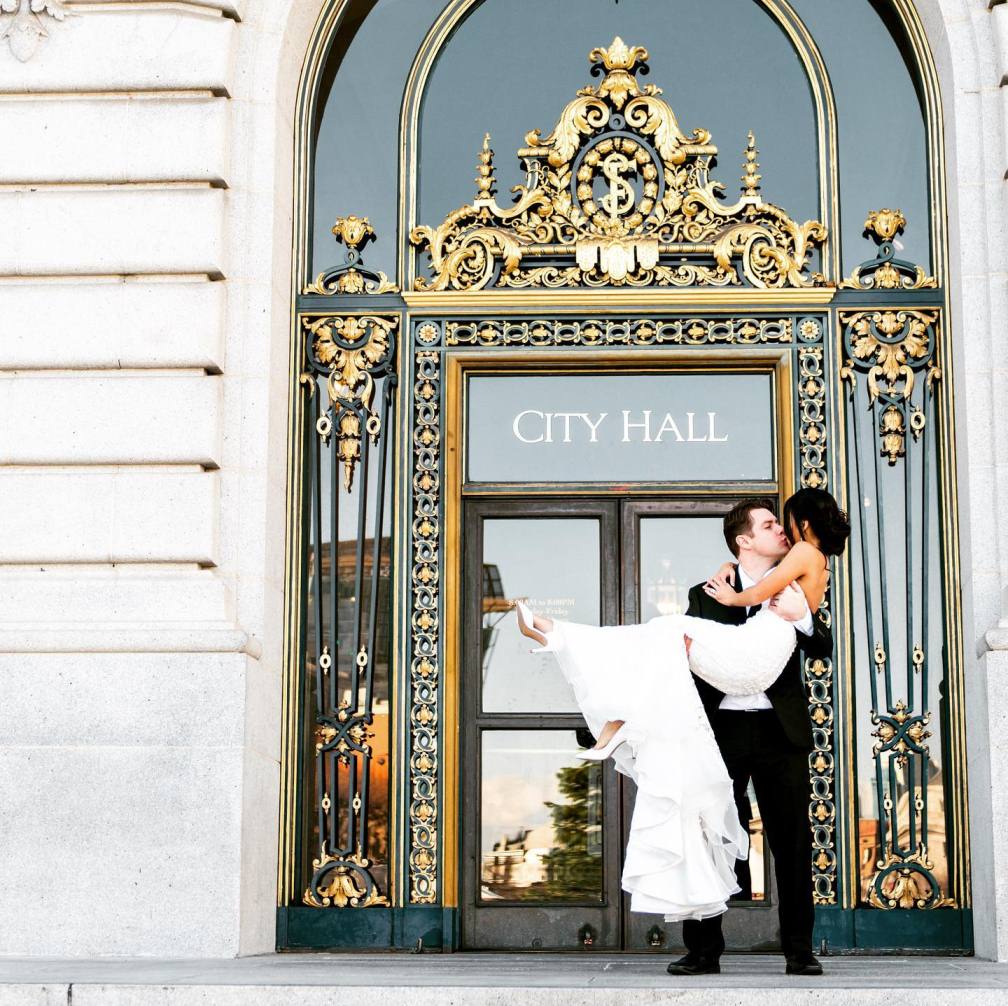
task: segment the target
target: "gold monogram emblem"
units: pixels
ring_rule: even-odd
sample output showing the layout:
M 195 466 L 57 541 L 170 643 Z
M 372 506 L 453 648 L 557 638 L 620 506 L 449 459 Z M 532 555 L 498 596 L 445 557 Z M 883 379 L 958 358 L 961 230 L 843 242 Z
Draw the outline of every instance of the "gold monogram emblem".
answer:
M 609 193 L 601 199 L 600 204 L 613 223 L 621 216 L 634 206 L 637 197 L 633 187 L 622 175 L 627 174 L 636 174 L 636 163 L 619 153 L 612 153 L 602 162 L 602 173 L 609 183 Z

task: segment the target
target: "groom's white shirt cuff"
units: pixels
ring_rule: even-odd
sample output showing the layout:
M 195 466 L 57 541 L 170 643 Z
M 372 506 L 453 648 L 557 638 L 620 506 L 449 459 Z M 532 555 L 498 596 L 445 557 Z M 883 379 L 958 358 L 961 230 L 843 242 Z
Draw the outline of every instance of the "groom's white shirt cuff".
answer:
M 764 709 L 772 709 L 772 704 L 764 692 L 752 695 L 742 696 L 725 696 L 720 704 L 719 709 L 741 711 L 754 711 Z M 805 616 L 799 621 L 794 623 L 796 630 L 806 635 L 811 636 L 814 630 L 813 616 L 807 606 Z M 738 564 L 740 583 L 743 590 L 755 585 L 756 581 Z M 768 600 L 760 607 L 766 607 Z M 767 570 L 764 576 L 769 574 L 771 570 Z

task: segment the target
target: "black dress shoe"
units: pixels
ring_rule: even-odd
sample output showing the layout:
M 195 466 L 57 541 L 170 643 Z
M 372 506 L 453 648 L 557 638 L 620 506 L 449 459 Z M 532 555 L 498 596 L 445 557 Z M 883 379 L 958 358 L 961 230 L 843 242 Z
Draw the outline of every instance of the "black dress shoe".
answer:
M 670 975 L 683 976 L 694 976 L 706 974 L 720 974 L 720 968 L 719 961 L 714 958 L 708 958 L 690 954 L 676 961 L 671 962 L 667 967 L 667 971 Z
M 810 955 L 806 957 L 794 958 L 788 958 L 786 965 L 786 974 L 790 975 L 809 976 L 820 976 L 824 973 L 820 963 L 814 956 Z

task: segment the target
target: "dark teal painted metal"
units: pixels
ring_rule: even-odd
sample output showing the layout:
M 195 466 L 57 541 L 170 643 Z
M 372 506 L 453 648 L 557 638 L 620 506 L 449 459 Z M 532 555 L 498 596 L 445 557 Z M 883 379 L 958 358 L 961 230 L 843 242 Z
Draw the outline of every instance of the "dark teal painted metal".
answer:
M 845 909 L 819 906 L 816 910 L 814 946 L 821 951 L 825 940 L 825 954 L 926 953 L 970 954 L 973 943 L 972 911 L 968 910 L 944 909 L 929 911 L 906 909 L 883 911 L 871 908 Z
M 277 912 L 277 947 L 279 951 L 340 950 L 416 950 L 420 939 L 424 950 L 455 949 L 457 943 L 446 942 L 446 935 L 455 935 L 457 910 L 431 906 L 409 906 L 402 908 L 371 907 L 366 909 L 320 910 L 307 907 L 279 908 Z

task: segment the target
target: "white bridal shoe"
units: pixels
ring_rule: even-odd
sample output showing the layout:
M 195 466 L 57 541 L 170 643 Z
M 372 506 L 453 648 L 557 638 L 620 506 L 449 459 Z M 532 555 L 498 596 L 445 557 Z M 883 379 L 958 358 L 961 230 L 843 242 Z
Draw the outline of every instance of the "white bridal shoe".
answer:
M 542 645 L 545 645 L 547 641 L 545 635 L 534 626 L 534 615 L 525 603 L 520 600 L 515 600 L 515 607 L 516 615 L 520 630 L 526 637 L 533 638 Z
M 602 747 L 579 751 L 574 754 L 580 759 L 590 761 L 603 761 L 610 757 L 617 748 L 627 740 L 625 724 L 618 728 L 607 743 Z

